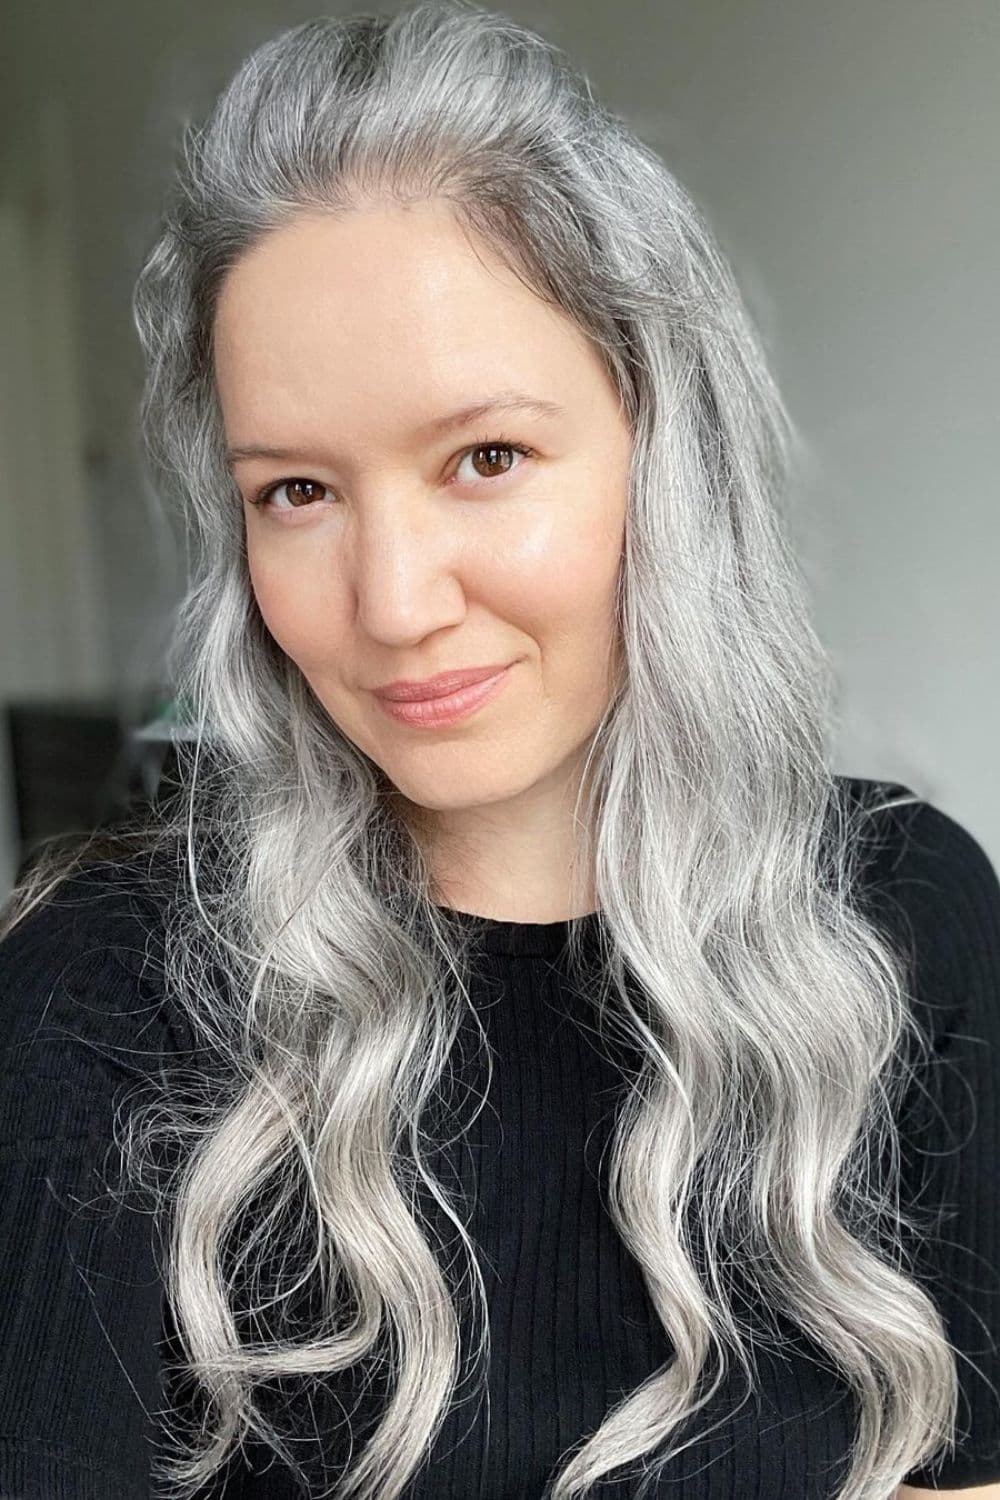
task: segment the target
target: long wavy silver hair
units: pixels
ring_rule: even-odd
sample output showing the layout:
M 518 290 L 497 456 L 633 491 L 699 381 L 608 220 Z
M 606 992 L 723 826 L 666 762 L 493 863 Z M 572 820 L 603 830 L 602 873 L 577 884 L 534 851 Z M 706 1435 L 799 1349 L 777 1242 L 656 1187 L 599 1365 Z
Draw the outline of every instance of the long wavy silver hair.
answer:
M 616 384 L 635 439 L 617 605 L 624 668 L 591 744 L 577 800 L 584 868 L 595 871 L 602 958 L 590 981 L 595 1006 L 642 1054 L 614 1124 L 609 1207 L 676 1353 L 563 1457 L 551 1500 L 568 1500 L 632 1463 L 643 1495 L 675 1452 L 678 1428 L 711 1397 L 732 1358 L 753 1378 L 755 1347 L 732 1293 L 727 1245 L 766 1308 L 780 1309 L 828 1354 L 857 1397 L 858 1429 L 839 1500 L 877 1500 L 952 1439 L 958 1396 L 955 1357 L 936 1307 L 909 1273 L 902 1230 L 924 1227 L 870 1167 L 870 1151 L 898 1160 L 894 1109 L 911 1070 L 902 1043 L 915 1028 L 905 959 L 855 897 L 862 808 L 839 799 L 827 735 L 835 714 L 832 677 L 779 516 L 796 439 L 733 277 L 702 215 L 657 155 L 601 104 L 557 48 L 502 15 L 443 0 L 386 17 L 320 18 L 278 34 L 245 60 L 201 126 L 186 126 L 174 191 L 136 285 L 134 311 L 149 371 L 141 409 L 143 436 L 162 496 L 176 496 L 198 543 L 168 662 L 198 737 L 179 751 L 180 785 L 150 819 L 143 837 L 176 850 L 177 896 L 164 902 L 164 979 L 213 1061 L 128 1119 L 123 1146 L 136 1179 L 155 1187 L 169 1251 L 164 1275 L 188 1373 L 204 1397 L 204 1422 L 156 1476 L 181 1498 L 209 1480 L 250 1432 L 296 1466 L 258 1397 L 269 1381 L 321 1378 L 375 1361 L 391 1373 L 381 1421 L 339 1478 L 337 1497 L 394 1500 L 430 1450 L 458 1384 L 460 1319 L 415 1202 L 418 1178 L 454 1224 L 469 1261 L 488 1356 L 485 1284 L 463 1219 L 422 1158 L 423 1110 L 438 1086 L 469 998 L 469 933 L 437 899 L 429 862 L 380 768 L 341 734 L 265 628 L 249 581 L 240 497 L 228 468 L 212 368 L 213 311 L 223 277 L 253 244 L 304 209 L 344 212 L 363 198 L 442 199 L 534 289 L 586 331 Z M 322 1317 L 299 1338 L 279 1313 L 305 1284 L 319 1296 Z M 39 862 L 9 903 L 8 927 L 53 888 Z M 571 921 L 569 961 L 582 960 L 581 924 Z M 153 1145 L 183 1145 L 166 1170 Z M 696 1213 L 701 1257 L 692 1255 L 688 1209 Z M 273 1283 L 264 1251 L 282 1249 Z

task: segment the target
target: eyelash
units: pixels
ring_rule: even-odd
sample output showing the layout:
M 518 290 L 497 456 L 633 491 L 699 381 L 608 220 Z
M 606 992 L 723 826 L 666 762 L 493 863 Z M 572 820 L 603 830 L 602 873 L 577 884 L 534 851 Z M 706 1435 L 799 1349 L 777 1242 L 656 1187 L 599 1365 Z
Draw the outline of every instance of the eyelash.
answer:
M 481 438 L 461 451 L 459 462 L 478 449 L 491 447 L 508 448 L 527 458 L 533 457 L 536 451 L 524 444 L 519 443 L 501 436 Z M 251 499 L 249 503 L 264 508 L 274 492 L 295 480 L 316 484 L 322 489 L 330 489 L 320 482 L 307 479 L 305 475 L 294 475 L 271 483 L 260 489 Z M 480 480 L 476 487 L 483 485 L 489 486 L 507 477 L 514 470 L 508 470 L 506 474 L 490 479 Z M 294 510 L 308 510 L 309 504 L 289 508 L 289 513 Z

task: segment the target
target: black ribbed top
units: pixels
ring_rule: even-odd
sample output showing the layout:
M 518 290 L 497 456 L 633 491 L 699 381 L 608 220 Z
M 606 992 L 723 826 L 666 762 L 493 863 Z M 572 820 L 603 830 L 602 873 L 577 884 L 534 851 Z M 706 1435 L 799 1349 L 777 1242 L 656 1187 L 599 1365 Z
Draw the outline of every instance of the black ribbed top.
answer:
M 475 935 L 477 952 L 514 957 L 521 956 L 558 957 L 565 948 L 572 922 L 568 919 L 537 923 L 529 923 L 495 919 L 468 913 L 446 906 L 438 906 L 437 910 L 449 917 L 451 921 L 468 927 Z M 575 919 L 584 934 L 584 941 L 589 947 L 595 939 L 600 921 L 600 912 L 594 911 Z
M 145 1500 L 162 1405 L 185 1401 L 163 1367 L 175 1339 L 148 1214 L 101 1205 L 102 1168 L 110 1178 L 113 1112 L 146 1072 L 189 1044 L 185 1025 L 157 990 L 153 902 L 96 869 L 79 875 L 0 944 L 0 992 L 4 1037 L 0 1091 L 0 1495 L 51 1500 Z M 477 930 L 471 994 L 494 1064 L 486 1105 L 487 1061 L 470 1017 L 453 1060 L 456 1089 L 435 1102 L 433 1139 L 446 1142 L 427 1159 L 476 1245 L 489 1300 L 491 1351 L 484 1397 L 481 1366 L 465 1348 L 459 1390 L 425 1466 L 405 1491 L 407 1500 L 541 1500 L 559 1465 L 619 1402 L 670 1361 L 673 1352 L 642 1279 L 607 1210 L 607 1147 L 633 1055 L 610 1040 L 565 954 L 570 921 L 516 924 L 443 909 Z M 979 843 L 951 817 L 923 802 L 881 815 L 864 878 L 874 911 L 914 956 L 913 997 L 934 1040 L 934 1066 L 907 1100 L 900 1118 L 906 1195 L 947 1212 L 942 1233 L 916 1247 L 918 1270 L 960 1355 L 959 1435 L 955 1453 L 937 1469 L 936 1488 L 953 1489 L 1000 1480 L 1000 1205 L 997 1171 L 1000 1124 L 1000 882 Z M 844 1477 L 856 1413 L 851 1395 L 823 1353 L 779 1317 L 782 1340 L 758 1348 L 756 1386 L 733 1371 L 683 1435 L 697 1439 L 673 1461 L 649 1500 L 829 1500 Z M 283 1388 L 281 1427 L 319 1494 L 347 1459 L 345 1419 L 359 1385 L 344 1379 L 316 1390 Z M 304 1493 L 272 1453 L 253 1445 L 200 1500 L 289 1500 Z M 428 1196 L 420 1200 L 454 1293 L 467 1270 L 456 1230 Z M 378 1417 L 377 1403 L 354 1413 L 355 1456 Z M 636 1477 L 597 1485 L 599 1500 L 637 1496 Z M 582 919 L 589 952 L 601 917 L 594 911 Z M 935 1486 L 930 1466 L 906 1476 L 913 1485 Z

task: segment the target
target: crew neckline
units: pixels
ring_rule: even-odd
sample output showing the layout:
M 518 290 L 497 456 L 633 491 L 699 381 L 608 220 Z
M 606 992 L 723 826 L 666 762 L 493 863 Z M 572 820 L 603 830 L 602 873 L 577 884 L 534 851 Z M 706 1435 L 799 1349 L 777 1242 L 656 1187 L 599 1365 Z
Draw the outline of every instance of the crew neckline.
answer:
M 556 956 L 568 942 L 570 923 L 576 921 L 582 928 L 585 940 L 591 941 L 598 933 L 600 910 L 591 911 L 575 919 L 565 918 L 547 922 L 522 922 L 505 919 L 498 919 L 470 913 L 446 906 L 436 905 L 437 911 L 456 924 L 469 928 L 473 931 L 475 946 L 484 952 L 500 954 Z

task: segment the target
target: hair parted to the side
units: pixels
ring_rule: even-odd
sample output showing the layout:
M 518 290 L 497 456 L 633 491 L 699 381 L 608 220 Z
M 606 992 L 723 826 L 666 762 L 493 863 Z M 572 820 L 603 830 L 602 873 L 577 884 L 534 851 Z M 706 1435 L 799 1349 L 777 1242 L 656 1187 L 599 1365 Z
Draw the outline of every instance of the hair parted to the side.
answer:
M 388 778 L 338 730 L 265 628 L 249 583 L 240 499 L 228 470 L 212 368 L 212 314 L 222 278 L 251 245 L 301 211 L 346 212 L 363 200 L 441 198 L 539 294 L 585 329 L 616 384 L 635 437 L 618 605 L 624 674 L 594 739 L 576 808 L 596 877 L 603 959 L 594 1000 L 644 1055 L 615 1127 L 609 1205 L 677 1354 L 577 1444 L 551 1485 L 550 1500 L 568 1500 L 628 1464 L 643 1497 L 672 1453 L 671 1436 L 712 1394 L 732 1357 L 753 1377 L 755 1350 L 732 1297 L 722 1245 L 733 1244 L 764 1305 L 787 1312 L 837 1363 L 858 1401 L 857 1440 L 838 1500 L 878 1500 L 952 1439 L 957 1400 L 956 1362 L 935 1306 L 905 1270 L 900 1226 L 921 1224 L 866 1172 L 867 1146 L 894 1141 L 893 1105 L 906 1076 L 901 1043 L 912 1030 L 904 961 L 853 897 L 858 834 L 868 810 L 840 805 L 830 761 L 833 680 L 779 516 L 795 437 L 733 277 L 699 211 L 656 154 L 601 104 L 556 47 L 502 15 L 446 0 L 383 17 L 320 18 L 278 34 L 245 60 L 201 127 L 188 127 L 175 190 L 135 288 L 135 316 L 148 367 L 141 426 L 158 485 L 181 501 L 197 542 L 192 581 L 179 613 L 169 666 L 199 729 L 193 749 L 178 745 L 181 787 L 151 819 L 147 837 L 176 851 L 178 895 L 165 907 L 165 980 L 214 1060 L 189 1097 L 173 1088 L 129 1120 L 124 1147 L 136 1179 L 155 1186 L 169 1254 L 164 1274 L 187 1365 L 206 1401 L 204 1426 L 158 1474 L 162 1494 L 186 1500 L 219 1469 L 249 1431 L 295 1463 L 256 1397 L 272 1379 L 315 1378 L 374 1360 L 391 1373 L 383 1416 L 332 1491 L 344 1500 L 394 1500 L 428 1454 L 458 1383 L 460 1323 L 441 1267 L 413 1205 L 418 1177 L 451 1218 L 467 1253 L 488 1355 L 484 1283 L 463 1221 L 422 1161 L 421 1114 L 440 1080 L 468 997 L 468 941 L 436 904 L 427 860 L 395 811 Z M 263 1320 L 309 1281 L 322 1292 L 324 1319 L 303 1336 Z M 53 888 L 44 860 L 15 893 L 8 928 Z M 152 1169 L 155 1140 L 185 1144 L 169 1174 Z M 281 1275 L 265 1285 L 262 1262 L 281 1227 Z M 704 1268 L 695 1263 L 684 1222 L 696 1204 Z

